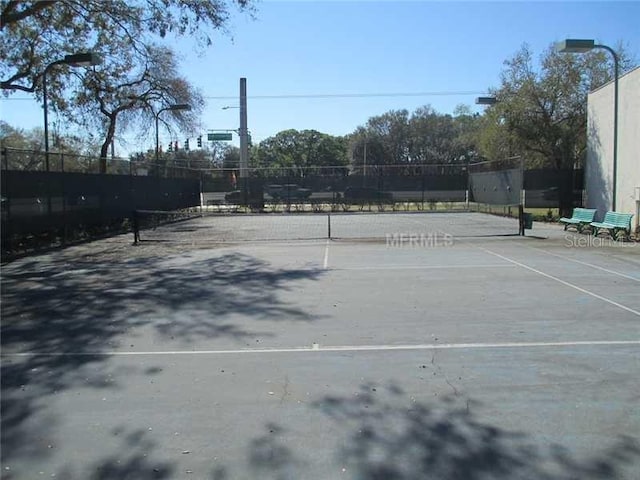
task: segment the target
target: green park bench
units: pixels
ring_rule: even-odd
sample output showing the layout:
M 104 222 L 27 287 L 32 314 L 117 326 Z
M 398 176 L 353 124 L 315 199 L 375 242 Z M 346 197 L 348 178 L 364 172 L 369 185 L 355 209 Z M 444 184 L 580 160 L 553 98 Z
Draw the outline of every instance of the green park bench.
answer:
M 624 232 L 626 238 L 628 237 L 631 231 L 631 220 L 634 214 L 620 213 L 611 211 L 607 211 L 602 222 L 592 222 L 590 225 L 592 226 L 594 235 L 598 235 L 602 231 L 607 231 L 612 238 L 617 239 L 620 232 Z
M 564 223 L 564 231 L 570 226 L 575 226 L 578 232 L 581 232 L 585 226 L 591 225 L 595 217 L 596 209 L 576 208 L 573 211 L 571 218 L 562 217 L 559 221 Z

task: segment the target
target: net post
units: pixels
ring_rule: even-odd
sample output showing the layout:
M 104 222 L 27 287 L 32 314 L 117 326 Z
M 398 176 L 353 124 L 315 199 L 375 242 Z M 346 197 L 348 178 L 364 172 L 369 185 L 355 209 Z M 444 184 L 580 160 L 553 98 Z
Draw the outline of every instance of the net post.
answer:
M 524 206 L 521 202 L 518 207 L 519 232 L 520 237 L 525 235 L 524 210 Z
M 131 220 L 132 218 L 132 227 L 134 235 L 134 245 L 138 245 L 140 238 L 139 219 L 137 210 L 133 210 Z
M 328 224 L 328 239 L 331 239 L 331 217 L 330 213 L 327 214 Z

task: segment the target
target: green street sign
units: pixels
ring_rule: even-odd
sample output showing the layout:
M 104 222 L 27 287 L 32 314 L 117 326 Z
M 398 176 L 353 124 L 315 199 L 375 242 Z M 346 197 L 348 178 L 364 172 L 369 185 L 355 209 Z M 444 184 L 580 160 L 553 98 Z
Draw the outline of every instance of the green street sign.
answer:
M 231 141 L 232 139 L 232 133 L 208 133 L 208 141 Z

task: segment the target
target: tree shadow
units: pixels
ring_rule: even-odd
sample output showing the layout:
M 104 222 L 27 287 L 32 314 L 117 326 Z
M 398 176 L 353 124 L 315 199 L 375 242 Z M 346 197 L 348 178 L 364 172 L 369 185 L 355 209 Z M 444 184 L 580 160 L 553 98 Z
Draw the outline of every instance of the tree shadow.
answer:
M 171 478 L 175 478 L 176 472 L 176 466 L 165 459 L 161 460 L 157 458 L 158 442 L 152 438 L 150 432 L 138 429 L 129 429 L 121 427 L 111 432 L 122 438 L 117 449 L 105 458 L 87 466 L 87 470 L 80 474 L 73 466 L 66 466 L 61 469 L 56 476 L 68 480 L 82 479 L 91 480 L 159 480 Z
M 305 467 L 305 463 L 297 456 L 291 448 L 286 445 L 283 439 L 287 432 L 285 428 L 272 422 L 265 425 L 265 433 L 252 440 L 250 444 L 249 463 L 256 474 L 256 478 L 261 478 L 264 474 L 268 473 L 269 478 L 277 480 L 285 480 L 301 478 L 299 474 Z
M 154 370 L 129 367 L 124 371 L 109 364 L 109 351 L 128 351 L 150 337 L 188 347 L 198 341 L 223 338 L 242 343 L 251 338 L 275 335 L 268 322 L 310 322 L 319 318 L 299 308 L 284 296 L 299 281 L 315 281 L 323 272 L 319 269 L 280 269 L 252 256 L 232 253 L 204 259 L 195 259 L 185 255 L 171 258 L 98 259 L 89 256 L 78 259 L 67 253 L 18 260 L 2 269 L 2 323 L 0 328 L 3 357 L 1 368 L 2 398 L 2 464 L 15 459 L 50 455 L 45 449 L 34 446 L 33 437 L 55 431 L 56 420 L 49 416 L 46 405 L 49 396 L 74 387 L 105 389 L 119 389 L 118 378 L 131 374 L 152 375 Z
M 5 349 L 12 346 L 31 352 L 87 352 L 104 351 L 106 346 L 115 347 L 119 334 L 150 324 L 161 335 L 173 335 L 186 344 L 202 338 L 255 336 L 256 331 L 241 330 L 233 323 L 223 321 L 224 315 L 239 314 L 257 320 L 309 321 L 310 317 L 303 311 L 281 300 L 280 294 L 286 292 L 290 283 L 307 279 L 314 280 L 323 272 L 318 269 L 273 269 L 266 263 L 254 257 L 234 253 L 215 258 L 173 265 L 156 257 L 120 263 L 77 262 L 71 265 L 35 260 L 26 263 L 19 272 L 4 270 L 2 286 L 2 343 Z
M 602 163 L 603 156 L 602 152 L 603 148 L 599 130 L 592 117 L 589 117 L 588 134 L 589 144 L 587 161 L 585 165 L 585 187 L 587 190 L 587 207 L 597 209 L 596 219 L 600 221 L 611 207 L 610 187 L 605 176 Z
M 565 447 L 555 444 L 542 444 L 529 434 L 510 431 L 482 420 L 476 412 L 483 406 L 478 402 L 458 396 L 448 396 L 429 402 L 421 402 L 406 394 L 396 385 L 380 386 L 366 384 L 353 396 L 325 396 L 311 405 L 313 409 L 321 412 L 333 421 L 338 434 L 334 438 L 333 457 L 350 478 L 374 480 L 436 479 L 443 480 L 518 479 L 528 480 L 611 479 L 619 478 L 640 462 L 640 444 L 636 439 L 621 436 L 611 445 L 590 458 L 578 458 Z M 261 435 L 250 443 L 248 458 L 259 478 L 289 479 L 302 477 L 304 470 L 300 469 L 310 452 L 295 451 L 286 446 L 282 438 L 286 428 L 270 424 L 265 428 L 274 433 Z

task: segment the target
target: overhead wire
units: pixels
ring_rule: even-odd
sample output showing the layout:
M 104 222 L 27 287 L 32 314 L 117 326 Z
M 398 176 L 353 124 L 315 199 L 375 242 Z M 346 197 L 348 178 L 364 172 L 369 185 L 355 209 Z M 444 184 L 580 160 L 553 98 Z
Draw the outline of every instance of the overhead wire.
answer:
M 372 98 L 415 97 L 440 96 L 454 96 L 477 95 L 487 94 L 483 91 L 428 91 L 424 92 L 382 92 L 360 93 L 319 93 L 297 94 L 282 94 L 260 95 L 248 95 L 247 98 L 257 100 L 282 99 L 322 99 L 345 98 Z M 212 100 L 236 100 L 239 95 L 211 96 L 206 95 L 202 98 Z M 4 98 L 0 98 L 0 101 L 20 101 L 35 100 L 31 97 L 8 97 Z

